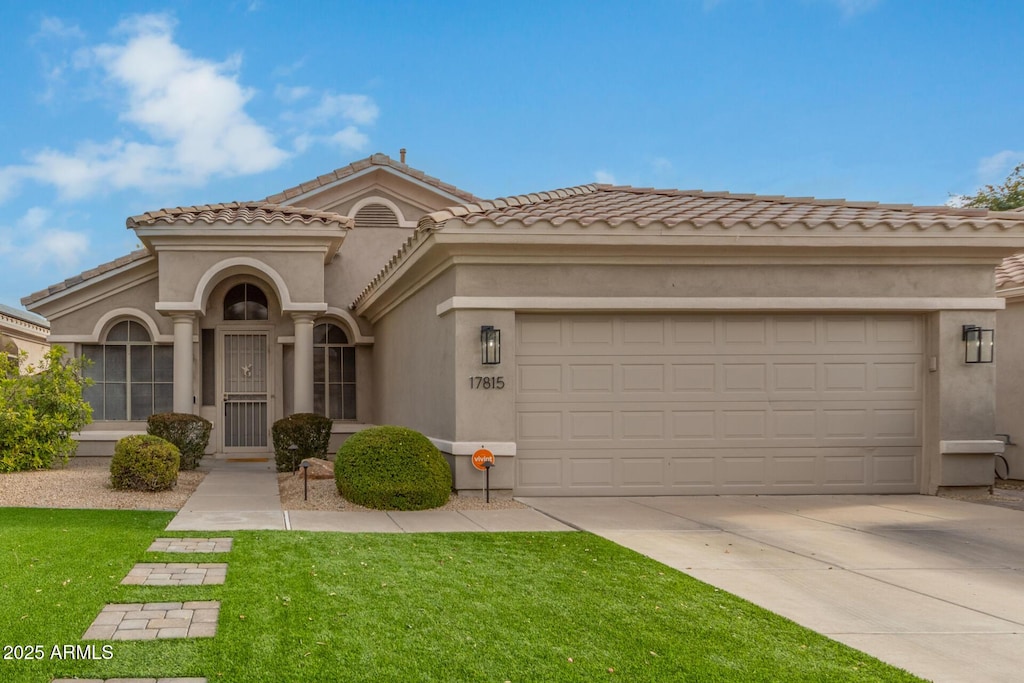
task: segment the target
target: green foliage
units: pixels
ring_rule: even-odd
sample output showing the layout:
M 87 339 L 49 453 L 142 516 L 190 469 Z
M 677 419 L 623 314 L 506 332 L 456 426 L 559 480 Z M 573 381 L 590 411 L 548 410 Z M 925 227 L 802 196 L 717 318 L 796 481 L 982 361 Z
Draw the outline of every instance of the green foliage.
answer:
M 984 208 L 997 211 L 1008 211 L 1024 206 L 1024 162 L 1017 165 L 1002 184 L 997 186 L 988 185 L 978 190 L 977 194 L 961 197 L 962 206 L 973 208 Z
M 213 423 L 198 415 L 171 412 L 151 415 L 147 421 L 147 433 L 164 439 L 177 447 L 181 455 L 180 470 L 194 470 L 198 465 L 208 445 Z
M 406 510 L 419 510 L 438 507 L 447 502 L 452 486 L 451 472 L 448 463 L 438 450 L 425 436 L 408 428 L 393 426 L 380 426 L 358 432 L 347 439 L 338 451 L 335 463 L 335 478 L 340 494 L 353 503 L 377 509 Z
M 91 407 L 82 399 L 82 389 L 89 381 L 82 376 L 83 359 L 64 359 L 65 349 L 59 345 L 51 348 L 38 368 L 25 364 L 24 353 L 17 363 L 12 363 L 5 354 L 0 354 L 0 473 L 18 471 L 48 469 L 57 461 L 62 465 L 74 454 L 77 444 L 71 436 L 91 421 Z
M 309 413 L 298 413 L 278 420 L 272 425 L 272 432 L 277 472 L 294 472 L 304 458 L 325 458 L 331 434 L 332 420 L 320 415 Z M 299 448 L 293 450 L 288 449 L 293 444 Z
M 123 438 L 117 442 L 110 467 L 112 487 L 119 490 L 160 491 L 172 489 L 177 483 L 180 459 L 180 453 L 175 445 L 159 437 L 147 434 L 130 436 Z

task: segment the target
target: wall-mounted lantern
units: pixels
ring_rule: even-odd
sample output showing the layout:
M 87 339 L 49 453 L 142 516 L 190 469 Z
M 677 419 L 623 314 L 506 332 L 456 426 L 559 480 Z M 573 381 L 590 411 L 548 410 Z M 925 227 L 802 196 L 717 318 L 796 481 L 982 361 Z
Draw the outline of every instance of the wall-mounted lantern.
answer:
M 963 325 L 962 330 L 962 338 L 965 348 L 965 363 L 972 364 L 994 362 L 994 329 L 986 329 L 976 325 Z
M 500 330 L 490 326 L 481 326 L 481 362 L 485 365 L 495 365 L 500 364 Z

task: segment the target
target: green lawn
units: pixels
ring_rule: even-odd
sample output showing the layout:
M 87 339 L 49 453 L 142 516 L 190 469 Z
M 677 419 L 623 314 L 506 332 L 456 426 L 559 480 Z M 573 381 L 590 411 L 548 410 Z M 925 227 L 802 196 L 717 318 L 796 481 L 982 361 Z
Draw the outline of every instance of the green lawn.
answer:
M 211 639 L 111 643 L 114 657 L 107 661 L 0 661 L 0 680 L 46 683 L 53 677 L 205 676 L 211 681 L 595 681 L 910 681 L 918 679 L 628 550 L 586 533 L 404 534 L 344 534 L 292 532 L 230 532 L 236 542 L 231 553 L 204 555 L 200 561 L 229 562 L 226 585 L 182 588 L 125 587 L 118 584 L 136 561 L 188 561 L 181 555 L 145 553 L 150 543 L 171 519 L 171 513 L 29 509 L 0 509 L 0 645 L 42 645 L 48 653 L 54 645 L 75 644 L 106 602 L 222 601 L 218 635 Z

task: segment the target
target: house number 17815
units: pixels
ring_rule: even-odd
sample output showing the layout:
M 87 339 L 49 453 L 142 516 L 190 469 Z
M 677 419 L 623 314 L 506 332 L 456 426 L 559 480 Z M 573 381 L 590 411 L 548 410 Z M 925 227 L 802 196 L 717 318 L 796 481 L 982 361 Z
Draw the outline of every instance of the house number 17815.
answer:
M 469 379 L 471 389 L 503 389 L 505 386 L 505 382 L 504 377 L 500 376 L 495 377 L 487 376 L 471 376 Z

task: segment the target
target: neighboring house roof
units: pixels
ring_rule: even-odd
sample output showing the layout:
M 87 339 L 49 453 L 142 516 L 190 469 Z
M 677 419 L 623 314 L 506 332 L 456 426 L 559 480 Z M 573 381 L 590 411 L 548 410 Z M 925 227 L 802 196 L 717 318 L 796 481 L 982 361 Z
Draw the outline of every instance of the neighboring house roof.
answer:
M 202 222 L 207 224 L 222 223 L 228 224 L 239 223 L 251 224 L 259 222 L 268 224 L 277 221 L 287 223 L 300 222 L 307 225 L 313 223 L 336 224 L 344 228 L 351 228 L 355 222 L 352 218 L 329 212 L 290 206 L 284 206 L 268 202 L 232 202 L 226 203 L 164 209 L 149 212 L 128 218 L 126 224 L 128 228 L 154 225 L 158 223 L 174 224 L 179 222 L 192 223 Z
M 477 224 L 526 227 L 544 222 L 555 228 L 568 223 L 583 228 L 597 224 L 613 227 L 631 225 L 639 229 L 652 224 L 668 227 L 683 226 L 698 230 L 710 225 L 725 231 L 741 227 L 751 230 L 767 228 L 788 231 L 829 227 L 839 230 L 849 226 L 867 231 L 940 230 L 1024 227 L 1024 214 L 942 206 L 897 205 L 806 197 L 790 197 L 693 190 L 667 190 L 598 184 L 580 186 L 465 204 L 434 212 L 421 218 L 416 231 L 352 303 L 353 308 L 381 283 L 384 278 L 405 259 L 415 245 L 431 233 L 452 224 L 471 229 Z
M 1004 259 L 995 271 L 995 283 L 997 288 L 1012 285 L 1020 286 L 1024 284 L 1024 253 L 1013 255 Z
M 45 298 L 110 272 L 140 261 L 154 258 L 146 249 L 134 251 L 127 255 L 102 264 L 84 272 L 22 298 L 21 301 L 22 305 L 28 306 Z
M 369 157 L 352 163 L 331 172 L 268 197 L 265 201 L 273 203 L 284 203 L 295 198 L 366 170 L 375 167 L 387 168 L 454 196 L 467 203 L 481 201 L 478 197 L 405 164 L 394 160 L 382 153 L 375 153 Z
M 9 318 L 13 318 L 19 321 L 49 330 L 49 322 L 44 318 L 33 313 L 0 304 L 0 316 Z

